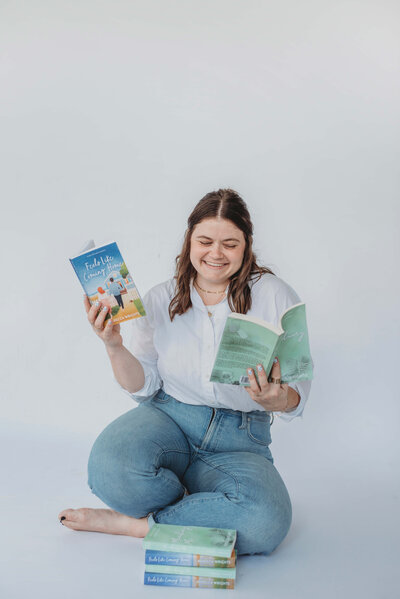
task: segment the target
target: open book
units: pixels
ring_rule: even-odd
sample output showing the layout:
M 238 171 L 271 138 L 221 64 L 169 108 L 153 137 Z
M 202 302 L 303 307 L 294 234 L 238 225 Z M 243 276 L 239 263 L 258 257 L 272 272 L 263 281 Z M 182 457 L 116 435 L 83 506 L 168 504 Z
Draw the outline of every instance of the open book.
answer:
M 223 332 L 210 379 L 211 382 L 250 386 L 247 370 L 250 366 L 257 373 L 257 364 L 261 363 L 269 376 L 275 356 L 279 358 L 282 384 L 296 381 L 309 380 L 313 378 L 313 366 L 310 351 L 306 319 L 305 304 L 299 303 L 284 311 L 280 318 L 279 328 L 260 319 L 243 314 L 233 313 L 228 316 Z
M 116 242 L 112 242 L 101 246 L 96 247 L 92 239 L 84 247 L 78 255 L 69 259 L 80 282 L 92 305 L 98 299 L 102 305 L 110 306 L 114 325 L 131 319 L 146 315 L 142 301 L 134 282 L 122 257 Z M 105 320 L 111 318 L 108 312 Z

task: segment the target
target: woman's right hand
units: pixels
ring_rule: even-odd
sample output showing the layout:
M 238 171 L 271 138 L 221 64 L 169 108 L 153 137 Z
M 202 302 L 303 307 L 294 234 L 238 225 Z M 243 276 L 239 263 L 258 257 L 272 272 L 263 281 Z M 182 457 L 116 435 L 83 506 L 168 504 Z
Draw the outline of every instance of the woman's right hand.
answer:
M 112 324 L 112 318 L 108 319 L 104 325 L 104 322 L 108 312 L 111 315 L 111 308 L 99 302 L 97 306 L 95 302 L 92 306 L 87 296 L 85 295 L 84 300 L 84 304 L 88 320 L 97 336 L 101 338 L 107 347 L 118 347 L 123 345 L 123 340 L 120 331 L 120 324 Z

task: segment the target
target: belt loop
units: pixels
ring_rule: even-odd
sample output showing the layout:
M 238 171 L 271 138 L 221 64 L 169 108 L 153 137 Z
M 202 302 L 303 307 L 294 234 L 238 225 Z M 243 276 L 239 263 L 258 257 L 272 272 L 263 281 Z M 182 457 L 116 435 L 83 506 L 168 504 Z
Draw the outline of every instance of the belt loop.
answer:
M 242 421 L 240 427 L 239 425 L 239 429 L 243 429 L 246 428 L 247 422 L 247 413 L 245 412 L 241 412 L 242 416 Z

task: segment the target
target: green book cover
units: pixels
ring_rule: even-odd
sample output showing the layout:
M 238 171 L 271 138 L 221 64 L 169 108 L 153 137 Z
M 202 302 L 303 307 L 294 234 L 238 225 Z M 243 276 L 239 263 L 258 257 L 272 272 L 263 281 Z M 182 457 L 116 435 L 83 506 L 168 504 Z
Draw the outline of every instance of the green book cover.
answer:
M 236 541 L 237 534 L 236 530 L 195 526 L 184 526 L 160 524 L 154 523 L 149 532 L 143 540 L 143 548 L 164 551 L 169 551 L 225 557 L 230 557 Z
M 281 370 L 281 382 L 286 383 L 313 379 L 313 368 L 309 345 L 309 341 L 306 318 L 305 303 L 299 303 L 284 311 L 280 319 L 280 326 L 277 327 L 260 319 L 241 314 L 233 313 L 227 318 L 210 379 L 213 382 L 246 386 L 250 385 L 246 369 L 250 367 L 256 370 L 257 364 L 262 363 L 266 373 L 270 373 L 275 356 L 278 356 Z
M 155 565 L 146 564 L 145 571 L 148 572 L 169 574 L 188 575 L 211 577 L 223 577 L 227 579 L 229 578 L 236 579 L 236 568 L 224 568 L 222 573 L 220 568 L 196 567 L 185 566 Z

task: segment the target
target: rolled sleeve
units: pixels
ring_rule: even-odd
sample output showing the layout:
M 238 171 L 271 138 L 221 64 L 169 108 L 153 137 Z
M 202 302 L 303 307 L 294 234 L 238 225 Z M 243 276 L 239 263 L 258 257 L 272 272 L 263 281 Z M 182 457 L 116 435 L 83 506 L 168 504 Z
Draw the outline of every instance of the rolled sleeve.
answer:
M 153 342 L 155 324 L 153 298 L 150 290 L 143 298 L 143 303 L 146 311 L 146 315 L 131 321 L 131 328 L 128 349 L 132 354 L 140 363 L 144 371 L 145 379 L 144 385 L 139 391 L 132 393 L 124 388 L 116 381 L 119 387 L 133 399 L 139 403 L 154 396 L 163 385 L 157 366 L 158 355 Z

